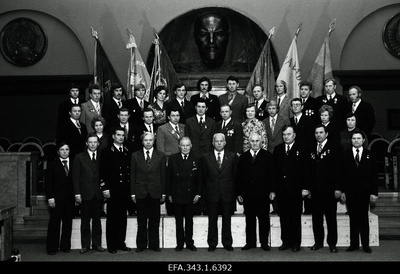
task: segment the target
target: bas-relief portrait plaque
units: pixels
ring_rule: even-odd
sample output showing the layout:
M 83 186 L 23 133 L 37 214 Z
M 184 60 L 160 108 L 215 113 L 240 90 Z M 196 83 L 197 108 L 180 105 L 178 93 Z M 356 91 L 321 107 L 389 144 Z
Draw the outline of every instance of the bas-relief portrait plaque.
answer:
M 169 23 L 163 28 L 159 35 L 170 59 L 178 73 L 199 72 L 252 72 L 257 62 L 267 38 L 265 32 L 254 22 L 242 14 L 226 8 L 211 7 L 194 10 L 180 16 Z M 274 49 L 272 49 L 273 53 L 273 60 L 275 67 L 279 67 Z M 147 60 L 150 65 L 152 60 Z
M 392 17 L 386 24 L 383 31 L 383 41 L 385 46 L 389 53 L 398 58 L 400 58 L 400 13 Z
M 47 37 L 42 27 L 36 22 L 28 18 L 18 18 L 11 21 L 5 25 L 1 32 L 0 37 L 1 42 L 0 47 L 1 52 L 5 59 L 12 64 L 19 66 L 27 66 L 35 64 L 42 59 L 47 49 Z

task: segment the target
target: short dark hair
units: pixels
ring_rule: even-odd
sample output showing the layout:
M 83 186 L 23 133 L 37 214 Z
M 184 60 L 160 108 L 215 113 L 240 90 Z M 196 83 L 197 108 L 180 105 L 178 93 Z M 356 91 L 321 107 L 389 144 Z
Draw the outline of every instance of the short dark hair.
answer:
M 239 78 L 235 76 L 231 76 L 233 75 L 229 76 L 226 80 L 227 84 L 228 82 L 229 81 L 237 81 L 235 82 L 239 83 Z
M 179 114 L 181 114 L 179 109 L 175 108 L 169 108 L 168 110 L 167 108 L 167 113 L 166 114 L 168 118 L 171 114 L 171 112 L 179 112 Z
M 153 95 L 155 98 L 160 91 L 165 90 L 167 96 L 167 90 L 166 86 L 162 85 L 157 86 L 154 90 Z
M 329 133 L 329 131 L 327 127 L 325 125 L 321 124 L 317 124 L 314 128 L 314 132 L 317 128 L 322 128 L 320 127 L 324 128 L 325 133 Z
M 312 83 L 308 81 L 304 81 L 300 82 L 299 86 L 300 88 L 304 86 L 308 86 L 311 91 L 312 89 Z
M 282 134 L 286 129 L 291 128 L 292 128 L 294 133 L 296 133 L 296 130 L 294 126 L 290 125 L 284 125 L 282 129 Z
M 120 83 L 116 82 L 114 82 L 111 87 L 112 92 L 113 91 L 118 88 L 122 88 L 122 85 Z
M 86 140 L 87 141 L 90 139 L 88 138 L 95 137 L 96 137 L 99 142 L 99 138 L 96 133 L 91 133 L 87 135 Z
M 63 146 L 66 145 L 70 148 L 69 144 L 64 141 L 60 141 L 56 143 L 56 147 L 57 151 Z
M 198 103 L 205 103 L 206 107 L 208 107 L 208 104 L 206 100 L 202 98 L 201 98 L 196 102 L 196 106 L 195 104 L 196 107 Z
M 354 134 L 361 134 L 364 140 L 365 138 L 366 140 L 366 135 L 364 131 L 358 130 L 354 130 L 353 132 L 352 130 L 351 137 L 352 138 Z
M 81 110 L 82 108 L 80 104 L 72 104 L 69 110 L 71 112 L 73 107 L 79 107 Z
M 101 93 L 102 90 L 100 86 L 101 85 L 95 84 L 91 84 L 88 89 L 89 93 L 92 93 L 93 89 L 100 90 Z
M 77 88 L 75 89 L 80 89 L 79 85 L 75 83 L 71 83 L 69 89 L 69 90 L 73 89 Z

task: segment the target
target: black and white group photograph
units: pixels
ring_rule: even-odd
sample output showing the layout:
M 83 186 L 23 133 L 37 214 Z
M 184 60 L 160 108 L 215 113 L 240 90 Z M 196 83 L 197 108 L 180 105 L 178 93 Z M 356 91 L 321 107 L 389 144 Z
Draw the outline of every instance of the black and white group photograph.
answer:
M 349 267 L 370 270 L 396 269 L 400 262 L 400 6 L 399 0 L 177 0 L 2 0 L 0 16 L 0 269 L 50 270 L 52 265 L 75 271 L 82 266 L 102 270 L 117 267 L 163 272 L 235 272 L 324 268 L 341 271 Z

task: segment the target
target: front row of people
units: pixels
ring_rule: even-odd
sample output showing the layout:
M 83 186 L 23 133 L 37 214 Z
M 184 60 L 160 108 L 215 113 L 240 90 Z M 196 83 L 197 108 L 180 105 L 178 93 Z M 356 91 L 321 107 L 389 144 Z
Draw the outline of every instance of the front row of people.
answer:
M 332 253 L 339 252 L 336 246 L 338 238 L 336 213 L 337 201 L 346 202 L 350 220 L 350 245 L 345 251 L 359 250 L 359 236 L 364 251 L 370 254 L 369 237 L 369 202 L 378 199 L 378 178 L 375 155 L 362 146 L 366 137 L 360 130 L 351 134 L 352 148 L 342 152 L 327 139 L 329 133 L 324 125 L 317 125 L 315 129 L 316 145 L 307 151 L 297 140 L 294 126 L 285 126 L 282 132 L 284 142 L 275 147 L 273 154 L 262 148 L 262 136 L 253 132 L 249 137 L 250 149 L 240 156 L 225 149 L 225 135 L 217 132 L 213 137 L 213 150 L 200 156 L 191 150 L 192 146 L 189 136 L 181 138 L 179 144 L 180 151 L 166 158 L 164 153 L 154 149 L 154 134 L 146 131 L 142 137 L 143 149 L 130 154 L 124 146 L 124 128 L 115 128 L 112 135 L 113 143 L 98 154 L 98 138 L 96 134 L 87 136 L 87 150 L 70 159 L 68 143 L 59 144 L 58 158 L 48 166 L 46 177 L 46 188 L 50 209 L 50 216 L 46 249 L 49 254 L 54 254 L 59 250 L 68 253 L 71 247 L 72 213 L 74 202 L 81 205 L 81 253 L 85 253 L 91 248 L 99 252 L 106 251 L 101 246 L 101 216 L 103 199 L 107 200 L 106 236 L 108 252 L 113 253 L 132 250 L 125 244 L 127 225 L 127 209 L 130 198 L 137 206 L 138 229 L 136 239 L 137 253 L 149 248 L 160 252 L 159 232 L 160 216 L 160 205 L 167 199 L 173 204 L 176 223 L 176 251 L 180 251 L 185 247 L 192 251 L 197 251 L 193 239 L 193 205 L 203 199 L 208 207 L 208 251 L 214 251 L 218 244 L 218 216 L 222 214 L 222 245 L 227 251 L 232 251 L 231 217 L 236 201 L 244 206 L 246 243 L 242 251 L 257 247 L 256 226 L 258 218 L 259 241 L 263 250 L 269 251 L 268 239 L 270 226 L 269 204 L 276 197 L 279 204 L 282 244 L 278 250 L 291 249 L 294 253 L 301 249 L 301 233 L 302 198 L 306 196 L 311 197 L 313 231 L 315 243 L 310 250 L 322 249 L 325 237 L 323 224 L 324 216 L 327 224 L 327 242 Z

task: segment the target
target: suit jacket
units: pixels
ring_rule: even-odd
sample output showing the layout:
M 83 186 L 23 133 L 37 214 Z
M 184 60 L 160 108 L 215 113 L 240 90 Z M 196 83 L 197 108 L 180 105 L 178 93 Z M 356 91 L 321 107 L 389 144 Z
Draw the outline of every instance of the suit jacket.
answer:
M 286 95 L 282 101 L 281 102 L 279 106 L 278 114 L 285 118 L 289 120 L 293 115 L 291 111 L 290 100 L 288 96 L 288 94 L 286 94 Z M 278 101 L 278 97 L 275 97 L 274 99 L 277 103 Z
M 207 153 L 202 156 L 200 167 L 200 182 L 202 186 L 206 201 L 211 203 L 222 202 L 233 202 L 236 198 L 237 178 L 238 180 L 237 171 L 237 155 L 227 150 L 224 150 L 224 155 L 220 169 L 218 166 L 217 160 L 213 151 Z
M 155 149 L 154 148 L 149 167 L 147 165 L 144 154 L 143 149 L 133 153 L 131 159 L 131 173 L 130 177 L 131 193 L 132 195 L 136 195 L 136 198 L 141 199 L 145 198 L 149 193 L 152 198 L 157 199 L 161 199 L 162 195 L 166 193 L 166 188 L 165 184 L 166 176 L 166 163 L 165 154 Z
M 311 196 L 315 193 L 319 193 L 323 195 L 334 195 L 334 190 L 341 190 L 341 180 L 342 178 L 340 166 L 340 158 L 338 146 L 332 143 L 332 141 L 328 140 L 319 156 L 317 153 L 317 141 L 311 149 L 309 155 L 309 168 L 308 170 L 309 174 L 307 179 L 310 184 Z
M 222 127 L 223 121 L 219 121 L 216 126 L 216 133 L 222 133 L 226 136 L 225 137 L 226 142 L 225 149 L 235 153 L 236 154 L 241 154 L 243 151 L 243 129 L 241 123 L 232 119 L 231 119 L 229 123 L 222 129 Z
M 273 157 L 274 182 L 276 186 L 278 200 L 280 195 L 285 195 L 286 197 L 301 198 L 301 193 L 302 189 L 308 189 L 308 184 L 306 174 L 308 168 L 307 163 L 307 158 L 308 156 L 306 148 L 299 142 L 295 140 L 287 156 L 286 151 L 286 144 L 283 143 L 275 147 Z
M 375 154 L 367 149 L 364 148 L 361 157 L 359 166 L 357 166 L 354 158 L 352 149 L 345 150 L 342 157 L 343 183 L 343 192 L 347 193 L 356 194 L 361 193 L 365 195 L 378 195 L 379 182 L 378 179 L 378 173 Z
M 73 159 L 69 157 L 69 171 L 68 176 L 66 175 L 63 164 L 58 156 L 57 158 L 49 163 L 46 170 L 45 177 L 45 188 L 47 199 L 54 198 L 56 202 L 56 206 L 58 201 L 66 202 L 69 201 L 73 204 L 74 202 L 72 179 Z
M 268 200 L 270 192 L 274 192 L 275 188 L 273 180 L 273 165 L 272 154 L 266 150 L 260 149 L 257 154 L 254 163 L 250 149 L 242 154 L 239 159 L 238 170 L 239 170 L 238 177 L 239 177 L 238 184 L 238 195 L 245 197 L 264 197 Z
M 132 153 L 139 150 L 143 148 L 142 139 L 141 141 L 141 136 L 144 132 L 148 132 L 148 129 L 142 120 L 142 123 L 133 127 L 133 142 L 132 147 L 129 147 L 130 152 Z M 154 143 L 156 144 L 157 140 L 157 133 L 158 125 L 157 125 L 153 123 L 153 134 L 155 135 L 155 139 Z
M 100 184 L 102 190 L 109 190 L 111 195 L 110 199 L 114 199 L 116 200 L 129 198 L 130 188 L 129 179 L 130 181 L 130 153 L 125 146 L 122 153 L 117 149 L 113 143 L 109 143 L 111 144 L 101 152 L 100 157 Z
M 309 96 L 305 103 L 303 105 L 302 113 L 307 116 L 310 117 L 312 117 L 316 123 L 320 120 L 319 113 L 319 107 L 318 109 L 319 104 L 317 99 L 313 97 Z
M 179 123 L 184 124 L 185 124 L 187 118 L 189 118 L 195 115 L 196 113 L 195 109 L 192 103 L 189 101 L 185 99 L 183 109 L 182 107 L 179 103 L 177 99 L 175 99 L 166 103 L 166 113 L 168 114 L 171 109 L 175 109 L 179 110 L 180 116 L 180 118 Z
M 273 153 L 275 147 L 280 144 L 283 143 L 282 132 L 283 127 L 290 124 L 289 120 L 278 114 L 276 117 L 275 128 L 274 126 L 274 131 L 272 134 L 272 130 L 270 124 L 269 117 L 268 117 L 262 121 L 265 125 L 268 140 L 268 144 L 267 149 L 270 153 Z
M 80 194 L 83 200 L 90 200 L 94 197 L 102 201 L 103 196 L 101 191 L 100 182 L 99 169 L 100 159 L 98 151 L 97 156 L 95 163 L 93 163 L 91 159 L 92 155 L 89 155 L 88 151 L 84 151 L 84 152 L 77 154 L 74 160 L 72 174 L 73 189 L 75 195 Z
M 290 118 L 290 125 L 293 126 L 296 132 L 296 142 L 300 143 L 307 148 L 310 148 L 315 142 L 315 135 L 314 131 L 316 124 L 313 116 L 308 116 L 303 113 L 297 124 L 295 122 L 294 117 Z
M 69 113 L 73 104 L 69 96 L 65 101 L 61 102 L 58 108 L 58 114 L 57 121 L 57 125 L 60 125 L 68 121 L 70 117 L 70 115 Z M 81 99 L 79 96 L 78 100 L 78 104 L 80 104 L 82 100 Z
M 113 98 L 109 98 L 105 100 L 103 105 L 102 112 L 103 117 L 106 121 L 107 125 L 105 130 L 109 133 L 111 134 L 112 128 L 119 124 L 119 119 L 117 115 L 119 114 L 119 107 Z
M 218 96 L 208 93 L 209 97 L 206 99 L 207 107 L 206 116 L 207 116 L 211 118 L 217 122 L 221 120 L 222 119 L 220 115 L 220 105 Z M 191 96 L 190 101 L 192 104 L 194 108 L 195 108 L 200 98 L 200 93 Z
M 257 107 L 256 112 L 256 118 L 261 121 L 268 117 L 269 115 L 266 109 L 267 109 L 267 103 L 268 103 L 266 99 L 264 99 L 262 103 Z
M 144 122 L 143 121 L 142 109 L 138 103 L 136 98 L 134 97 L 123 102 L 123 107 L 127 108 L 129 111 L 130 116 L 129 118 L 129 122 L 133 125 L 139 126 L 140 125 Z M 147 108 L 149 106 L 149 102 L 148 102 L 144 100 L 143 103 L 144 106 L 143 109 Z
M 158 127 L 157 132 L 157 141 L 156 139 L 157 150 L 163 152 L 167 156 L 171 155 L 172 154 L 180 152 L 179 145 L 179 141 L 185 134 L 185 125 L 179 123 L 178 126 L 179 132 L 176 132 L 169 122 L 163 125 Z
M 179 152 L 170 156 L 168 159 L 167 177 L 166 184 L 166 193 L 168 196 L 172 196 L 173 203 L 182 204 L 192 204 L 194 199 L 195 195 L 201 195 L 201 190 L 199 182 L 199 167 L 200 155 L 190 152 L 186 161 L 182 157 L 181 153 Z
M 99 116 L 101 116 L 101 111 L 103 107 L 103 105 L 102 103 L 98 103 L 100 104 L 100 113 L 97 113 L 97 112 L 91 100 L 88 100 L 88 101 L 81 104 L 81 109 L 82 109 L 80 118 L 80 122 L 85 124 L 87 128 L 87 131 L 90 135 L 90 133 L 94 132 L 94 130 L 91 126 L 91 123 L 94 117 Z
M 192 151 L 201 155 L 210 151 L 213 150 L 212 141 L 213 136 L 216 131 L 216 124 L 213 119 L 206 116 L 205 121 L 201 127 L 199 124 L 196 115 L 186 120 L 185 127 L 185 135 L 191 139 L 192 145 Z
M 333 99 L 329 100 L 327 99 L 327 95 L 322 95 L 318 97 L 317 96 L 318 104 L 318 110 L 322 105 L 326 104 L 332 106 L 333 110 L 333 115 L 330 121 L 334 121 L 338 126 L 339 132 L 343 130 L 346 126 L 346 121 L 345 117 L 347 113 L 348 100 L 342 95 L 336 93 L 335 97 Z
M 79 131 L 75 124 L 69 119 L 69 120 L 60 126 L 57 133 L 57 142 L 64 142 L 68 144 L 70 148 L 70 157 L 72 158 L 77 154 L 85 150 L 86 146 L 86 139 L 88 134 L 86 125 L 82 123 L 80 123 L 81 127 L 80 132 Z
M 355 114 L 357 117 L 356 123 L 357 127 L 366 133 L 368 137 L 369 137 L 375 125 L 375 117 L 374 110 L 371 104 L 363 100 L 361 100 L 355 112 Z M 352 104 L 353 103 L 349 102 L 346 113 L 348 113 L 352 111 Z
M 240 122 L 244 122 L 246 119 L 246 108 L 248 104 L 248 100 L 246 96 L 241 94 L 237 92 L 235 97 L 231 105 L 232 113 L 232 118 Z M 226 93 L 219 96 L 219 99 L 220 105 L 228 104 L 229 98 L 229 92 L 226 92 Z

